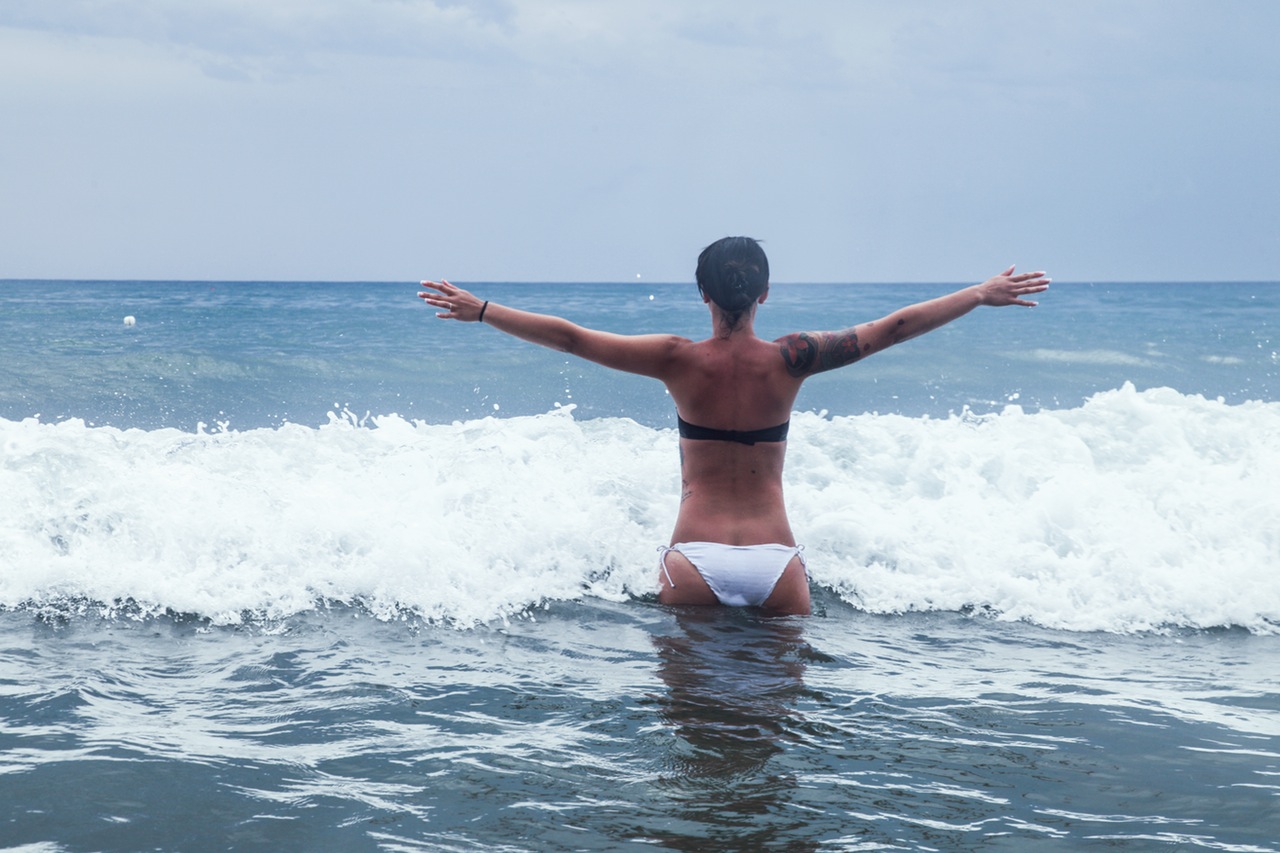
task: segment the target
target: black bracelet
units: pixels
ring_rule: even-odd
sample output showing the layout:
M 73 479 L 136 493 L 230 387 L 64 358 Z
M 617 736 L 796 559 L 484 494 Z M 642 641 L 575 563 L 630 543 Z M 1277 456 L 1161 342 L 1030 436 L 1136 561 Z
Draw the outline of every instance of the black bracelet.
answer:
M 479 322 L 483 322 L 484 315 L 489 303 L 487 299 L 483 304 L 480 310 L 478 320 Z

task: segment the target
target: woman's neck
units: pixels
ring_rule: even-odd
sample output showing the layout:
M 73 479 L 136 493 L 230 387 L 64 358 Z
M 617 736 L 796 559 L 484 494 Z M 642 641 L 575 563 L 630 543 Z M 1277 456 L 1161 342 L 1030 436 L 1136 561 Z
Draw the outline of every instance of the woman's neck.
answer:
M 711 302 L 711 308 L 713 328 L 713 336 L 718 339 L 728 339 L 732 337 L 747 338 L 755 337 L 754 326 L 755 304 L 739 316 L 735 324 L 730 322 L 731 315 Z

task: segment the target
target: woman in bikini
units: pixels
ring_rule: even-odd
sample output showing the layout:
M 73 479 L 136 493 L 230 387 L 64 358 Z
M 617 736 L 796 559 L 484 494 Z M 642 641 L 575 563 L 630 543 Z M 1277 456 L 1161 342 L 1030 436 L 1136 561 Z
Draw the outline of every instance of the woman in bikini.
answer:
M 486 301 L 445 281 L 423 282 L 420 297 L 439 310 L 437 318 L 486 323 L 505 333 L 615 369 L 655 378 L 665 383 L 677 409 L 682 481 L 681 504 L 669 545 L 661 550 L 658 599 L 665 604 L 756 606 L 778 615 L 809 614 L 810 594 L 804 561 L 788 521 L 783 500 L 782 475 L 790 414 L 802 382 L 811 375 L 852 363 L 895 344 L 938 328 L 979 306 L 1036 305 L 1023 297 L 1046 290 L 1050 280 L 1041 272 L 1015 274 L 1013 267 L 982 283 L 896 311 L 883 319 L 835 331 L 794 333 L 770 342 L 755 336 L 754 316 L 769 294 L 769 262 L 758 243 L 748 237 L 728 237 L 711 244 L 699 256 L 695 279 L 711 316 L 712 336 L 700 342 L 672 335 L 622 335 L 588 329 L 556 316 L 536 314 Z

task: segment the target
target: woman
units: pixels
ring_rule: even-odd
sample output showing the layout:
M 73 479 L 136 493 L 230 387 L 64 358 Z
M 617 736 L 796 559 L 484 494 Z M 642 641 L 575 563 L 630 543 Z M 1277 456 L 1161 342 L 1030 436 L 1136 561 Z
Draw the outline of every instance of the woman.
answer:
M 782 490 L 782 474 L 790 413 L 802 382 L 811 375 L 848 364 L 958 318 L 979 305 L 1036 305 L 1022 297 L 1046 290 L 1050 280 L 1041 272 L 1014 274 L 1014 267 L 978 285 L 898 310 L 883 319 L 838 331 L 793 333 L 769 343 L 754 334 L 755 311 L 768 298 L 769 262 L 758 243 L 748 237 L 728 237 L 711 244 L 699 256 L 695 280 L 711 315 L 712 337 L 697 342 L 673 335 L 622 335 L 587 329 L 559 317 L 536 314 L 485 301 L 447 282 L 421 282 L 428 290 L 418 295 L 439 310 L 438 318 L 483 322 L 511 335 L 616 369 L 662 380 L 676 404 L 680 441 L 682 488 L 680 508 L 670 546 L 661 549 L 659 601 L 669 604 L 757 606 L 778 615 L 809 614 L 810 600 L 807 573 L 785 512 Z

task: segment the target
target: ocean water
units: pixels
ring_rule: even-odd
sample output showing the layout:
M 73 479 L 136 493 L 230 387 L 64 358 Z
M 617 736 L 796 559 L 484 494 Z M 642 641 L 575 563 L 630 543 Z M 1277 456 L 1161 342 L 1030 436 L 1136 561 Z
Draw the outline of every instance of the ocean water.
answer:
M 660 385 L 574 361 L 478 326 L 436 321 L 409 283 L 3 282 L 0 295 L 0 851 L 354 850 L 1280 850 L 1280 285 L 1273 283 L 1055 284 L 1035 310 L 981 309 L 943 329 L 808 383 L 796 406 L 784 487 L 813 578 L 812 617 L 767 620 L 750 611 L 667 608 L 656 604 L 656 546 L 666 541 L 678 504 L 678 470 L 673 408 Z M 618 331 L 704 334 L 708 319 L 690 284 L 522 285 L 472 284 L 484 297 Z M 952 285 L 777 285 L 756 326 L 766 336 L 859 323 Z

